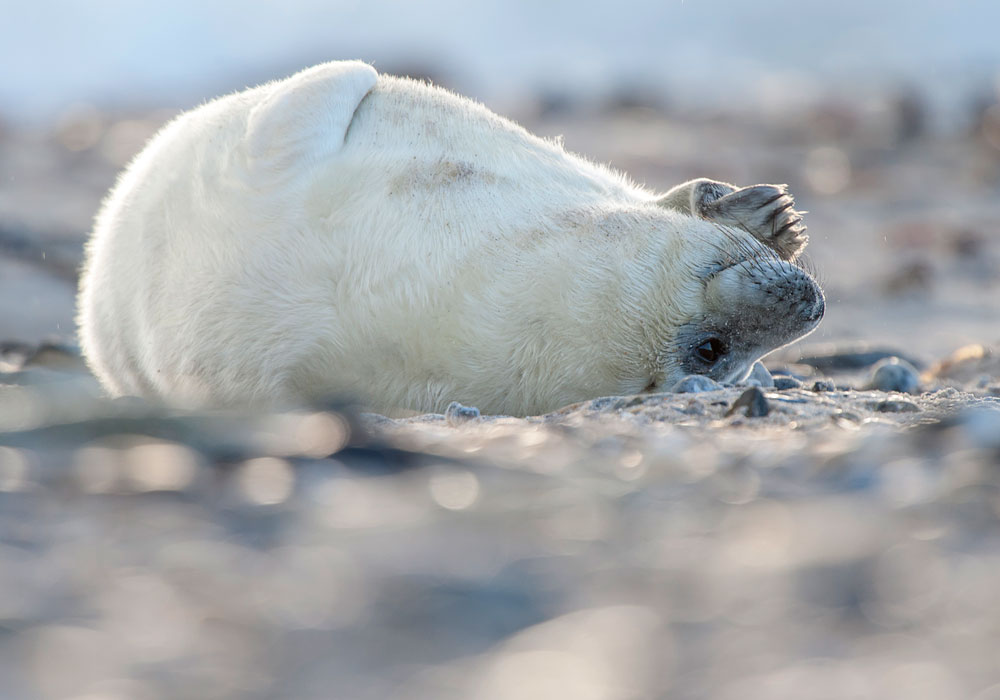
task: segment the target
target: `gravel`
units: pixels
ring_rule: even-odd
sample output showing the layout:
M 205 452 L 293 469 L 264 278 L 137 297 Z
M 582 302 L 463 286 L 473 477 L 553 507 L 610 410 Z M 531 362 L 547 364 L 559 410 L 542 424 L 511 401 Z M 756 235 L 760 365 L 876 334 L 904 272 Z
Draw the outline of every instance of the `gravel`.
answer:
M 359 414 L 346 403 L 281 414 L 167 411 L 135 399 L 108 401 L 96 397 L 92 380 L 71 371 L 33 368 L 35 381 L 0 386 L 0 697 L 227 698 L 737 698 L 818 697 L 951 699 L 970 696 L 998 680 L 994 652 L 1000 615 L 994 596 L 1000 583 L 1000 399 L 966 389 L 938 386 L 904 400 L 893 392 L 722 387 L 703 393 L 666 393 L 593 400 L 531 419 L 478 415 L 470 406 L 404 420 Z

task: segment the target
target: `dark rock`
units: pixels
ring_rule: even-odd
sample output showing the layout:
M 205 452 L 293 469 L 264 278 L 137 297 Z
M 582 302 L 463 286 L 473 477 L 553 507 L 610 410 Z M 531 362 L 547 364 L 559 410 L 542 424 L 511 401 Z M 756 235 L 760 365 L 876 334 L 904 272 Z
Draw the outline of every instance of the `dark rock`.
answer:
M 817 380 L 812 386 L 812 391 L 817 392 L 830 392 L 836 390 L 836 386 L 832 381 L 828 380 Z
M 780 390 L 788 390 L 802 387 L 802 382 L 790 376 L 778 376 L 773 378 L 773 384 L 775 389 Z
M 685 407 L 680 412 L 687 415 L 706 415 L 706 410 L 705 405 L 699 401 L 692 398 Z
M 619 410 L 625 406 L 626 401 L 623 397 L 615 396 L 610 396 L 606 397 L 602 397 L 592 400 L 589 404 L 589 408 L 594 411 L 615 410 Z
M 759 387 L 751 387 L 741 394 L 734 402 L 725 415 L 730 416 L 742 408 L 746 408 L 745 416 L 749 417 L 762 417 L 768 415 L 769 411 L 769 405 L 767 399 Z
M 721 385 L 710 378 L 703 375 L 688 375 L 677 382 L 670 390 L 671 393 L 697 393 L 713 391 L 721 389 Z
M 874 368 L 868 388 L 876 390 L 898 392 L 915 394 L 919 392 L 919 376 L 917 371 L 911 364 L 897 357 L 881 360 Z
M 465 406 L 455 400 L 448 405 L 444 414 L 448 423 L 452 425 L 456 425 L 480 419 L 481 415 L 478 408 Z
M 921 362 L 901 352 L 891 349 L 860 349 L 856 351 L 851 350 L 818 354 L 802 357 L 797 363 L 813 367 L 821 372 L 851 371 L 867 368 L 886 358 L 895 357 L 904 359 L 915 367 L 919 368 L 923 366 Z
M 874 404 L 873 409 L 878 412 L 887 413 L 919 412 L 920 408 L 915 404 L 907 401 L 899 400 L 885 400 Z

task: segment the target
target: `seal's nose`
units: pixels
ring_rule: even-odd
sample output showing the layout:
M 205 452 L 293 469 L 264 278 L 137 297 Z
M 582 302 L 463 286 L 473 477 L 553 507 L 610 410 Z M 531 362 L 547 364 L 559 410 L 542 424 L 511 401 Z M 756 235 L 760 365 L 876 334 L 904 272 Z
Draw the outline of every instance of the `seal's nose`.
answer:
M 815 302 L 813 315 L 810 320 L 817 322 L 825 315 L 825 299 L 821 292 L 820 292 Z
M 763 290 L 766 300 L 758 307 L 767 314 L 767 323 L 776 339 L 786 342 L 805 335 L 817 327 L 825 312 L 825 298 L 822 290 L 814 278 L 805 270 L 785 260 L 762 266 L 766 273 L 752 278 L 755 287 Z
M 770 350 L 790 342 L 810 332 L 817 326 L 825 311 L 824 295 L 818 284 L 808 272 L 793 263 L 777 259 L 758 259 L 731 266 L 716 275 L 706 286 L 706 306 L 720 317 L 728 317 L 730 326 L 745 345 Z
M 799 271 L 802 278 L 802 300 L 799 304 L 797 309 L 804 322 L 809 325 L 815 325 L 821 320 L 825 312 L 825 298 L 821 289 L 814 279 L 803 271 Z

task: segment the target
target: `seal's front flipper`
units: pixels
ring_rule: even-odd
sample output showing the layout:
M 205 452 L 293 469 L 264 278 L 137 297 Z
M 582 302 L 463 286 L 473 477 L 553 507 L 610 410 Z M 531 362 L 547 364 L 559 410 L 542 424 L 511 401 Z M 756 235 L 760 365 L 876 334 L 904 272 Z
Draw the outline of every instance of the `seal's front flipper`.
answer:
M 794 199 L 789 193 L 786 185 L 761 184 L 742 188 L 704 204 L 700 215 L 712 221 L 744 229 L 772 248 L 785 260 L 793 260 L 802 252 L 808 241 L 805 227 L 802 223 L 802 213 L 794 209 Z
M 360 103 L 377 82 L 377 73 L 371 66 L 358 61 L 325 63 L 305 70 L 274 86 L 250 112 L 246 130 L 246 146 L 249 163 L 252 168 L 278 174 L 287 168 L 315 161 L 339 150 L 343 144 L 349 125 Z
M 684 183 L 673 188 L 657 201 L 660 205 L 725 225 L 744 229 L 775 250 L 783 259 L 792 260 L 798 256 L 807 244 L 806 228 L 802 223 L 802 214 L 793 208 L 794 202 L 785 185 L 760 184 L 742 188 L 702 178 Z

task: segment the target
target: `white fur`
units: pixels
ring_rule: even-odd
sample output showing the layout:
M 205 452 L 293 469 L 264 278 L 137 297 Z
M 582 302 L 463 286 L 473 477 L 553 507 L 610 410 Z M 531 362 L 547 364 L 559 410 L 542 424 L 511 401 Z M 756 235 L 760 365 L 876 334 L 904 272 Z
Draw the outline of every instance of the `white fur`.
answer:
M 290 404 L 340 391 L 355 394 L 377 409 L 439 410 L 454 400 L 492 412 L 531 414 L 599 395 L 634 393 L 681 377 L 672 332 L 707 310 L 702 277 L 734 236 L 759 249 L 754 237 L 658 206 L 655 195 L 493 114 L 480 105 L 423 83 L 382 76 L 361 62 L 319 65 L 287 79 L 213 101 L 168 124 L 126 170 L 102 207 L 88 251 L 79 304 L 80 341 L 93 371 L 112 394 L 141 394 L 187 405 Z

